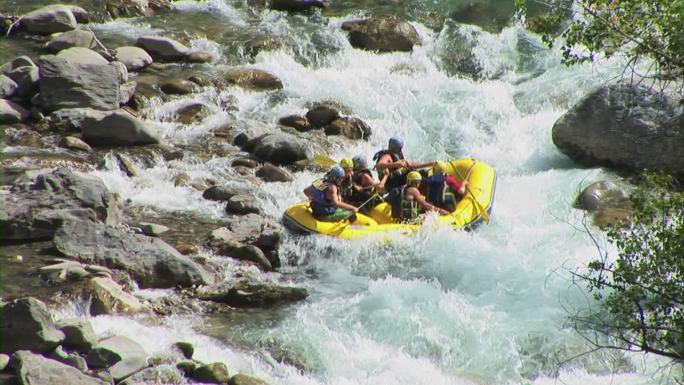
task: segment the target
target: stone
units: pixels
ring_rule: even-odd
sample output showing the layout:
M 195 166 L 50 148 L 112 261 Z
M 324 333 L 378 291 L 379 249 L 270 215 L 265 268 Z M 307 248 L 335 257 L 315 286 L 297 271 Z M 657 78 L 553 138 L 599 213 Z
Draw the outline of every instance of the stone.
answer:
M 63 345 L 66 347 L 77 351 L 86 354 L 97 344 L 97 338 L 89 321 L 84 318 L 72 318 L 58 321 L 56 327 L 65 334 L 65 338 Z
M 627 193 L 622 188 L 612 181 L 597 181 L 586 187 L 579 195 L 576 202 L 576 207 L 589 211 L 598 211 L 607 208 L 626 208 L 630 205 Z
M 29 297 L 12 301 L 3 305 L 0 309 L 0 349 L 1 353 L 9 354 L 25 349 L 41 353 L 49 352 L 58 346 L 65 338 L 64 333 L 56 329 L 48 309 L 40 300 Z
M 60 139 L 59 146 L 64 148 L 78 150 L 88 152 L 92 152 L 92 147 L 79 138 L 72 136 L 67 136 Z
M 14 93 L 17 96 L 24 98 L 29 98 L 35 93 L 38 88 L 40 75 L 38 66 L 36 66 L 30 58 L 26 56 L 20 56 L 16 58 L 0 67 L 0 71 L 14 82 L 16 86 Z
M 106 65 L 109 63 L 103 56 L 96 52 L 91 49 L 82 47 L 72 47 L 59 51 L 56 56 L 65 60 L 70 63 L 75 64 L 102 65 Z
M 10 359 L 10 356 L 6 354 L 0 354 L 0 372 L 4 371 L 7 367 L 9 363 Z
M 137 40 L 135 45 L 143 49 L 156 61 L 169 62 L 182 60 L 189 51 L 189 48 L 176 40 L 168 38 L 156 36 L 140 36 Z
M 116 49 L 115 52 L 115 59 L 124 64 L 129 71 L 138 71 L 143 69 L 153 63 L 153 58 L 142 48 L 131 46 L 124 46 Z
M 266 51 L 275 50 L 281 48 L 283 44 L 281 40 L 277 36 L 259 35 L 251 39 L 246 42 L 244 48 L 245 55 L 246 55 L 252 58 L 256 57 L 257 54 L 262 51 Z
M 176 367 L 188 377 L 192 376 L 192 374 L 196 369 L 198 365 L 195 361 L 189 360 L 182 360 L 184 361 L 179 361 L 176 365 Z
M 359 139 L 368 140 L 372 132 L 371 127 L 359 118 L 353 117 L 342 117 L 336 119 L 324 128 L 325 135 L 341 135 L 351 139 Z
M 188 80 L 178 79 L 171 79 L 164 82 L 160 84 L 160 88 L 164 93 L 172 95 L 185 95 L 193 93 L 195 90 L 195 83 Z
M 5 99 L 9 99 L 14 95 L 18 88 L 18 86 L 15 81 L 3 74 L 0 74 L 0 98 Z
M 265 271 L 270 271 L 274 269 L 272 265 L 264 253 L 261 249 L 253 245 L 244 245 L 237 248 L 228 255 L 237 259 L 250 261 L 256 263 L 261 269 Z
M 392 16 L 381 16 L 360 20 L 354 20 L 343 22 L 341 28 L 349 33 L 348 39 L 351 45 L 356 48 L 382 52 L 401 51 L 409 52 L 413 50 L 413 46 L 421 44 L 421 40 L 416 29 L 410 23 L 398 19 Z
M 222 79 L 231 84 L 233 84 L 243 88 L 262 91 L 271 90 L 282 89 L 283 87 L 281 80 L 274 75 L 262 70 L 247 68 L 237 68 L 226 71 L 222 75 Z
M 270 162 L 276 165 L 286 165 L 307 158 L 307 149 L 304 143 L 298 138 L 292 135 L 284 133 L 269 133 L 257 137 L 249 141 L 248 146 L 251 150 L 252 154 L 264 161 Z
M 192 379 L 196 381 L 201 382 L 215 384 L 227 384 L 230 379 L 227 368 L 225 364 L 221 362 L 214 362 L 216 363 L 207 364 L 196 368 L 192 375 Z
M 9 100 L 0 99 L 0 123 L 14 123 L 26 121 L 30 115 L 29 111 L 28 111 L 19 105 Z
M 81 385 L 109 385 L 109 383 L 97 378 L 86 375 L 77 369 L 54 360 L 52 360 L 26 350 L 16 352 L 12 357 L 11 362 L 22 384 L 31 385 L 51 385 L 58 384 Z
M 266 162 L 262 167 L 257 170 L 255 174 L 258 177 L 267 182 L 289 182 L 293 180 L 292 175 L 286 170 Z
M 229 382 L 229 385 L 269 385 L 268 383 L 258 378 L 253 377 L 242 374 L 237 374 L 232 376 Z
M 92 315 L 111 314 L 116 314 L 120 313 L 130 315 L 137 314 L 143 310 L 143 305 L 137 298 L 123 290 L 123 288 L 111 279 L 104 277 L 95 277 L 90 280 L 90 283 L 86 289 L 93 299 L 90 310 Z
M 82 372 L 86 372 L 88 369 L 87 363 L 84 358 L 77 354 L 73 353 L 66 353 L 62 347 L 63 346 L 59 346 L 46 356 L 57 361 L 75 368 Z
M 147 354 L 141 345 L 129 338 L 122 336 L 114 336 L 102 340 L 91 350 L 87 357 L 87 361 L 90 366 L 96 368 L 109 368 L 109 372 L 115 381 L 117 382 L 139 371 L 147 366 Z
M 310 130 L 313 128 L 306 117 L 298 115 L 289 115 L 279 119 L 279 123 L 282 125 L 295 128 L 298 132 L 305 132 Z
M 31 33 L 35 33 L 47 35 L 58 32 L 63 32 L 75 29 L 77 26 L 77 21 L 71 9 L 63 5 L 49 5 L 30 12 L 22 17 L 21 22 L 22 28 Z
M 194 346 L 193 344 L 189 342 L 179 341 L 174 344 L 175 347 L 179 349 L 185 358 L 189 360 L 193 358 L 192 357 L 194 353 Z
M 339 112 L 335 109 L 328 106 L 322 105 L 313 108 L 309 110 L 306 114 L 306 118 L 310 125 L 316 128 L 322 128 L 330 124 L 335 120 L 339 118 Z
M 105 112 L 89 115 L 84 118 L 81 127 L 83 138 L 87 143 L 93 146 L 125 146 L 155 144 L 160 142 L 156 132 L 142 121 L 124 110 L 116 110 L 118 111 Z
M 129 18 L 146 16 L 146 9 L 148 4 L 148 0 L 106 0 L 105 5 L 108 14 L 114 19 L 121 17 Z
M 211 114 L 211 109 L 206 105 L 202 103 L 192 103 L 192 104 L 182 107 L 176 112 L 177 117 L 176 121 L 185 124 L 194 124 L 192 123 L 201 122 L 205 118 Z
M 168 227 L 163 225 L 152 223 L 145 222 L 141 222 L 137 224 L 136 223 L 136 227 L 140 228 L 143 234 L 150 236 L 158 237 L 160 235 L 168 231 L 169 229 Z
M 261 210 L 258 200 L 252 195 L 233 195 L 228 201 L 226 208 L 226 212 L 234 214 L 242 215 L 252 213 L 259 214 Z
M 93 49 L 97 47 L 96 37 L 91 31 L 85 30 L 72 30 L 53 36 L 46 46 L 51 52 L 57 52 L 74 47 L 81 47 L 89 49 Z
M 214 292 L 209 293 L 205 298 L 216 302 L 224 303 L 230 306 L 244 308 L 267 307 L 304 300 L 308 297 L 307 289 L 294 287 L 278 286 L 271 283 L 253 282 L 244 279 L 239 281 L 227 289 L 221 286 Z
M 189 52 L 184 56 L 183 61 L 187 63 L 210 63 L 213 61 L 213 57 L 211 53 L 198 51 Z
M 219 186 L 212 186 L 204 191 L 202 197 L 205 199 L 217 201 L 227 201 L 232 197 L 239 194 L 249 194 L 251 190 L 246 187 L 242 186 L 230 185 L 223 185 Z

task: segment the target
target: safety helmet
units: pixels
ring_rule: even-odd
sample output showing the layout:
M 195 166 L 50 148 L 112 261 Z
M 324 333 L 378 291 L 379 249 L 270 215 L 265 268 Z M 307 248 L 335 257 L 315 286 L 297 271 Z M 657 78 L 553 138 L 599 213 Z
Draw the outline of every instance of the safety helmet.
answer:
M 417 181 L 422 181 L 422 177 L 420 173 L 416 171 L 412 171 L 408 173 L 407 178 L 407 184 L 410 184 Z
M 390 137 L 388 147 L 391 151 L 391 149 L 400 149 L 404 147 L 404 141 L 402 138 L 398 137 L 394 136 L 396 137 Z
M 436 161 L 433 167 L 433 172 L 434 174 L 446 172 L 447 166 L 446 162 L 439 160 L 437 161 Z
M 362 169 L 367 167 L 367 162 L 366 158 L 362 155 L 357 155 L 352 158 L 353 164 L 355 169 Z
M 345 173 L 342 167 L 338 166 L 332 166 L 330 170 L 328 171 L 327 176 L 331 179 L 344 177 Z
M 351 158 L 343 158 L 339 163 L 339 165 L 343 168 L 353 168 L 354 164 Z

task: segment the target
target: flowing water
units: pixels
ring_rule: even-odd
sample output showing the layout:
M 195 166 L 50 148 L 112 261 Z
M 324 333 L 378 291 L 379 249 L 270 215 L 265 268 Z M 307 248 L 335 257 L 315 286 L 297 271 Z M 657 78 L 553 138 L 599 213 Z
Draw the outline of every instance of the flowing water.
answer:
M 598 255 L 595 245 L 582 229 L 583 214 L 571 207 L 578 190 L 596 180 L 615 177 L 604 169 L 581 169 L 555 148 L 550 138 L 553 122 L 595 85 L 615 78 L 623 70 L 619 61 L 603 61 L 597 65 L 567 68 L 560 65 L 560 53 L 545 47 L 539 38 L 514 21 L 493 30 L 441 21 L 458 7 L 449 2 L 361 1 L 335 2 L 325 14 L 290 15 L 251 7 L 238 0 L 177 1 L 178 12 L 149 19 L 131 19 L 91 25 L 105 43 L 131 42 L 142 33 L 171 33 L 190 37 L 191 46 L 211 52 L 215 59 L 209 69 L 246 62 L 247 56 L 240 47 L 249 38 L 264 33 L 280 37 L 282 49 L 258 54 L 251 65 L 277 75 L 284 83 L 283 91 L 260 93 L 231 89 L 239 110 L 222 108 L 229 93 L 209 88 L 190 98 L 154 103 L 146 113 L 171 144 L 190 144 L 207 140 L 213 127 L 232 120 L 274 127 L 281 116 L 305 112 L 307 102 L 334 99 L 373 127 L 371 140 L 352 144 L 333 139 L 335 160 L 360 153 L 369 157 L 393 135 L 405 137 L 407 157 L 419 160 L 472 157 L 491 164 L 499 174 L 491 222 L 470 233 L 427 225 L 417 235 L 387 240 L 344 241 L 318 236 L 288 236 L 281 249 L 285 264 L 279 274 L 267 274 L 265 278 L 304 285 L 311 294 L 307 301 L 267 313 L 198 317 L 176 316 L 155 322 L 103 316 L 92 319 L 97 332 L 129 335 L 144 343 L 150 353 L 165 351 L 176 340 L 195 342 L 198 360 L 224 360 L 232 371 L 252 374 L 274 384 L 315 384 L 338 385 L 367 384 L 659 384 L 659 363 L 652 357 L 591 351 L 591 347 L 565 324 L 568 314 L 591 303 L 584 291 L 570 281 L 567 271 L 582 266 Z M 155 212 L 184 212 L 208 218 L 223 217 L 222 205 L 201 199 L 201 191 L 174 185 L 173 176 L 182 171 L 195 180 L 211 178 L 220 183 L 235 183 L 229 159 L 217 156 L 207 160 L 191 157 L 139 170 L 138 176 L 129 178 L 114 165 L 93 172 L 132 206 Z M 342 22 L 364 15 L 389 13 L 393 10 L 413 19 L 425 44 L 410 53 L 375 54 L 351 48 L 340 26 Z M 317 175 L 308 171 L 296 173 L 292 183 L 269 183 L 260 194 L 268 214 L 279 218 L 286 207 L 303 199 L 302 190 Z M 202 123 L 184 126 L 164 121 L 177 107 L 199 99 L 212 107 L 212 115 Z M 260 353 L 260 348 L 274 344 L 298 356 L 306 370 L 302 371 Z M 464 36 L 472 54 L 467 58 L 471 76 L 463 76 L 454 64 L 456 35 Z

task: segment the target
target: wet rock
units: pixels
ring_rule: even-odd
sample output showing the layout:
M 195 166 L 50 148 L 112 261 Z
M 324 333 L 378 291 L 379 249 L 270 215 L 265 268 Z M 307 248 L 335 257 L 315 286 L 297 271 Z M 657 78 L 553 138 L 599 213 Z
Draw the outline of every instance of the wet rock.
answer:
M 114 19 L 121 17 L 127 18 L 136 17 L 141 17 L 146 15 L 145 11 L 147 7 L 147 0 L 106 0 L 106 9 L 109 15 Z
M 196 369 L 198 365 L 197 362 L 190 360 L 183 360 L 185 361 L 180 361 L 176 364 L 176 368 L 180 370 L 182 372 L 188 377 L 192 376 L 192 374 Z
M 114 336 L 102 340 L 91 350 L 87 357 L 87 361 L 90 366 L 96 368 L 109 368 L 109 372 L 115 381 L 119 381 L 139 371 L 147 366 L 147 354 L 143 348 L 136 342 L 124 336 Z
M 311 125 L 316 128 L 322 128 L 330 124 L 335 120 L 339 118 L 339 112 L 335 109 L 331 107 L 327 106 L 318 106 L 313 108 L 306 113 L 306 118 Z
M 41 136 L 38 132 L 31 130 L 22 128 L 18 130 L 12 127 L 8 127 L 5 132 L 5 141 L 8 145 L 17 146 L 40 147 L 42 140 Z
M 421 40 L 416 30 L 412 25 L 405 21 L 399 20 L 394 17 L 372 17 L 368 19 L 348 21 L 343 23 L 341 28 L 349 33 L 348 39 L 351 45 L 356 48 L 383 52 L 400 51 L 412 51 L 414 45 L 421 45 Z
M 205 118 L 211 114 L 211 109 L 207 105 L 200 103 L 192 103 L 192 104 L 185 106 L 181 108 L 177 111 L 177 117 L 176 121 L 185 124 L 191 124 L 202 121 Z
M 229 380 L 229 385 L 268 385 L 268 383 L 258 378 L 249 376 L 242 374 L 236 374 Z
M 368 140 L 372 132 L 372 130 L 370 126 L 360 119 L 355 117 L 342 117 L 335 120 L 325 127 L 324 131 L 326 135 L 341 135 L 351 139 L 359 139 Z
M 248 214 L 241 217 L 229 219 L 228 224 L 228 228 L 237 238 L 242 244 L 252 244 L 260 248 L 265 251 L 274 250 L 278 247 L 282 239 L 282 227 L 277 223 L 272 220 L 260 216 L 255 214 Z
M 213 55 L 207 52 L 195 51 L 191 51 L 193 52 L 189 52 L 184 56 L 183 61 L 187 63 L 209 63 L 213 61 Z
M 308 292 L 303 288 L 279 286 L 270 283 L 252 282 L 245 280 L 241 280 L 231 287 L 220 286 L 219 288 L 209 288 L 213 291 L 203 296 L 206 299 L 236 307 L 267 307 L 304 300 L 308 297 Z
M 9 100 L 0 99 L 0 123 L 13 123 L 26 121 L 30 115 L 29 111 L 28 111 L 19 105 Z
M 170 1 L 166 0 L 148 0 L 147 3 L 148 8 L 155 11 L 172 11 L 176 9 L 175 7 Z
M 133 177 L 138 176 L 134 165 L 132 161 L 126 154 L 120 153 L 116 153 L 115 157 L 119 168 L 122 171 L 129 177 Z
M 249 194 L 249 189 L 245 187 L 241 186 L 229 185 L 222 185 L 220 186 L 213 186 L 204 191 L 203 196 L 204 200 L 205 199 L 217 201 L 227 201 L 232 197 L 239 194 Z
M 204 365 L 197 368 L 192 374 L 192 379 L 199 382 L 215 384 L 227 384 L 230 379 L 227 368 L 225 364 L 221 362 L 217 362 L 205 365 Z
M 71 11 L 75 18 L 78 24 L 79 23 L 87 23 L 90 21 L 91 17 L 88 11 L 87 12 L 84 8 L 71 4 L 63 4 L 62 6 L 66 7 L 67 8 Z
M 91 145 L 96 146 L 128 146 L 154 144 L 160 142 L 155 131 L 140 120 L 124 110 L 119 110 L 110 112 L 92 113 L 86 116 L 83 120 L 81 127 L 84 140 Z
M 251 213 L 259 214 L 261 210 L 258 200 L 252 195 L 233 195 L 228 201 L 226 208 L 226 212 L 233 214 L 243 215 Z
M 597 211 L 604 208 L 625 208 L 629 203 L 628 194 L 619 186 L 611 181 L 599 181 L 591 184 L 584 189 L 577 198 L 576 207 L 582 209 L 589 211 Z
M 182 244 L 176 244 L 175 249 L 183 255 L 190 255 L 198 253 L 199 249 L 197 246 L 189 244 L 185 244 L 181 243 Z
M 53 240 L 56 249 L 65 256 L 87 262 L 92 262 L 110 267 L 124 270 L 133 275 L 141 287 L 152 287 L 159 288 L 181 286 L 185 287 L 206 284 L 212 281 L 211 276 L 198 265 L 187 257 L 182 255 L 175 249 L 158 238 L 126 233 L 111 227 L 96 223 L 71 221 L 60 227 L 55 234 Z
M 195 90 L 195 83 L 188 80 L 178 79 L 174 79 L 168 80 L 160 84 L 160 88 L 163 92 L 167 94 L 181 95 L 192 94 Z
M 616 84 L 601 87 L 592 92 L 570 109 L 567 113 L 557 120 L 552 129 L 552 138 L 555 145 L 568 156 L 579 163 L 589 166 L 600 166 L 639 171 L 644 169 L 658 170 L 677 176 L 684 176 L 684 134 L 684 116 L 675 102 L 656 90 L 651 90 L 642 85 Z
M 631 218 L 632 214 L 632 210 L 625 208 L 620 208 L 606 207 L 598 210 L 593 217 L 592 223 L 600 228 L 604 229 L 610 226 L 623 226 L 629 222 Z
M 16 352 L 12 357 L 11 362 L 22 384 L 39 385 L 70 384 L 68 385 L 108 385 L 108 383 L 100 379 L 83 374 L 77 369 L 54 360 L 52 360 L 26 350 Z
M 8 77 L 3 74 L 0 74 L 0 98 L 5 99 L 9 99 L 14 95 L 18 88 L 18 86 L 15 81 Z
M 323 9 L 326 8 L 325 2 L 321 0 L 270 0 L 268 1 L 270 9 L 285 11 L 297 12 L 306 11 L 315 8 Z
M 142 36 L 137 39 L 136 46 L 140 47 L 150 54 L 155 61 L 166 62 L 181 61 L 184 57 L 190 51 L 188 47 L 173 39 L 156 36 Z
M 130 102 L 134 96 L 137 88 L 137 83 L 134 81 L 121 84 L 119 88 L 119 103 L 122 105 L 126 104 Z M 123 108 L 130 112 L 129 107 L 125 106 L 121 108 Z
M 64 346 L 82 353 L 88 353 L 97 343 L 97 338 L 91 325 L 87 318 L 73 318 L 59 321 L 56 326 L 65 334 Z
M 175 176 L 173 180 L 174 184 L 174 186 L 178 187 L 182 187 L 189 186 L 191 182 L 191 178 L 188 174 L 184 173 L 180 173 L 176 175 Z
M 233 84 L 243 88 L 262 91 L 269 90 L 282 89 L 283 85 L 279 78 L 265 71 L 248 68 L 239 68 L 227 71 L 221 75 L 223 80 L 230 84 Z
M 247 145 L 251 149 L 251 153 L 262 160 L 278 165 L 286 165 L 307 158 L 307 149 L 300 139 L 292 135 L 284 133 L 269 133 L 257 137 L 249 141 Z
M 165 226 L 158 224 L 145 222 L 141 222 L 137 224 L 136 223 L 136 227 L 140 229 L 143 234 L 150 236 L 158 237 L 169 230 L 169 228 Z
M 305 132 L 310 130 L 313 128 L 306 117 L 298 115 L 289 115 L 279 119 L 279 123 L 282 125 L 295 128 L 298 132 Z
M 101 65 L 106 65 L 109 63 L 103 56 L 96 52 L 88 48 L 80 47 L 72 47 L 60 51 L 56 56 L 63 59 L 72 64 Z
M 18 350 L 27 349 L 41 353 L 51 351 L 61 343 L 65 337 L 64 333 L 56 329 L 48 309 L 43 303 L 33 298 L 29 297 L 12 301 L 5 304 L 0 309 L 0 334 L 2 338 L 0 342 L 0 352 L 10 354 Z
M 192 343 L 188 342 L 179 341 L 174 344 L 174 346 L 180 350 L 183 355 L 183 357 L 189 360 L 193 358 L 192 357 L 194 353 L 194 346 Z
M 57 52 L 74 47 L 80 47 L 89 49 L 93 49 L 97 47 L 96 37 L 91 31 L 85 30 L 72 30 L 53 36 L 47 44 L 46 47 L 53 52 Z
M 260 35 L 253 38 L 246 42 L 244 49 L 245 54 L 253 59 L 259 52 L 264 51 L 276 50 L 282 47 L 282 41 L 274 36 Z
M 40 104 L 44 110 L 51 111 L 67 108 L 89 107 L 100 110 L 113 110 L 118 109 L 120 101 L 119 88 L 121 81 L 121 75 L 119 66 L 114 64 L 97 65 L 89 64 L 70 63 L 65 59 L 51 55 L 45 55 L 39 60 L 40 74 Z
M 157 366 L 144 369 L 134 374 L 120 382 L 116 385 L 128 385 L 151 384 L 183 384 L 187 382 L 178 368 L 163 365 L 165 366 Z
M 271 263 L 268 259 L 263 251 L 257 247 L 253 245 L 245 245 L 235 249 L 235 250 L 230 253 L 230 256 L 237 259 L 250 261 L 256 263 L 261 269 L 265 271 L 270 271 L 274 269 Z
M 133 315 L 138 313 L 143 310 L 143 305 L 137 298 L 124 291 L 123 288 L 111 279 L 104 277 L 91 278 L 89 286 L 85 289 L 87 293 L 92 296 L 92 302 L 90 310 L 92 315 L 111 314 L 116 314 L 121 313 L 129 315 Z
M 289 182 L 293 180 L 292 175 L 286 170 L 266 162 L 261 168 L 259 168 L 255 174 L 258 177 L 267 182 Z
M 142 48 L 131 46 L 124 46 L 116 49 L 115 52 L 115 59 L 124 64 L 129 71 L 138 71 L 143 69 L 153 63 L 153 58 Z
M 58 32 L 63 32 L 75 29 L 77 26 L 77 22 L 72 10 L 68 7 L 61 5 L 49 5 L 30 12 L 22 17 L 21 22 L 22 27 L 28 32 L 49 35 Z
M 64 148 L 78 150 L 88 152 L 92 152 L 92 148 L 89 145 L 79 138 L 72 136 L 68 136 L 62 138 L 59 143 L 59 146 Z
M 61 260 L 56 263 L 39 268 L 38 271 L 42 276 L 52 282 L 64 282 L 68 280 L 78 280 L 89 275 L 89 274 L 80 263 L 75 261 Z
M 88 369 L 87 363 L 84 358 L 77 354 L 73 353 L 69 353 L 65 352 L 61 345 L 57 347 L 46 356 L 64 364 L 75 368 L 82 372 L 86 372 Z
M 28 98 L 35 93 L 38 88 L 40 75 L 38 66 L 36 66 L 30 58 L 26 56 L 20 56 L 7 63 L 0 67 L 0 71 L 9 78 L 16 84 L 16 88 L 14 92 L 17 96 L 24 98 Z
M 52 237 L 55 231 L 65 220 L 84 219 L 115 225 L 121 221 L 121 209 L 116 199 L 108 191 L 104 184 L 99 178 L 81 175 L 65 170 L 59 169 L 51 173 L 41 174 L 29 183 L 14 184 L 11 189 L 11 194 L 0 196 L 0 225 L 0 239 L 22 240 L 48 238 Z

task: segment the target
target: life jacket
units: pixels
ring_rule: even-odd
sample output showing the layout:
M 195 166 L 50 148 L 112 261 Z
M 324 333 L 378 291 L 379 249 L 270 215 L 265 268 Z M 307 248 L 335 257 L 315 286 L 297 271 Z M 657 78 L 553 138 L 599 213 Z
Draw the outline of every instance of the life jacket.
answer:
M 310 203 L 314 217 L 320 217 L 330 215 L 336 211 L 337 207 L 335 204 L 326 197 L 326 192 L 334 183 L 324 179 L 317 179 L 307 188 L 311 195 L 311 203 Z
M 436 206 L 449 211 L 454 211 L 458 200 L 456 196 L 456 193 L 450 185 L 446 181 L 447 175 L 441 172 L 431 176 L 425 180 L 426 188 L 426 197 L 427 201 Z
M 419 203 L 415 200 L 407 200 L 405 197 L 405 187 L 399 187 L 393 189 L 390 193 L 389 198 L 392 210 L 392 217 L 400 221 L 412 221 L 418 218 L 420 211 Z
M 360 191 L 353 190 L 352 199 L 353 203 L 364 203 L 372 197 L 374 193 L 372 188 L 368 188 Z M 366 169 L 362 169 L 364 170 L 355 171 L 351 178 L 353 183 L 360 186 L 364 175 L 365 174 L 372 178 L 372 174 L 370 170 Z M 370 203 L 363 207 L 374 207 Z
M 340 188 L 340 194 L 342 198 L 345 202 L 354 202 L 356 192 L 353 185 L 353 176 L 347 177 L 345 176 L 342 180 Z
M 392 171 L 389 176 L 385 184 L 385 185 L 388 190 L 400 186 L 405 185 L 406 181 L 406 177 L 408 170 L 404 168 L 397 168 Z M 386 169 L 378 165 L 377 163 L 385 154 L 389 154 L 391 156 L 393 163 L 404 159 L 403 151 L 398 154 L 384 149 L 379 151 L 373 156 L 373 160 L 376 161 L 376 169 L 378 174 L 378 179 L 381 180 L 385 173 Z

